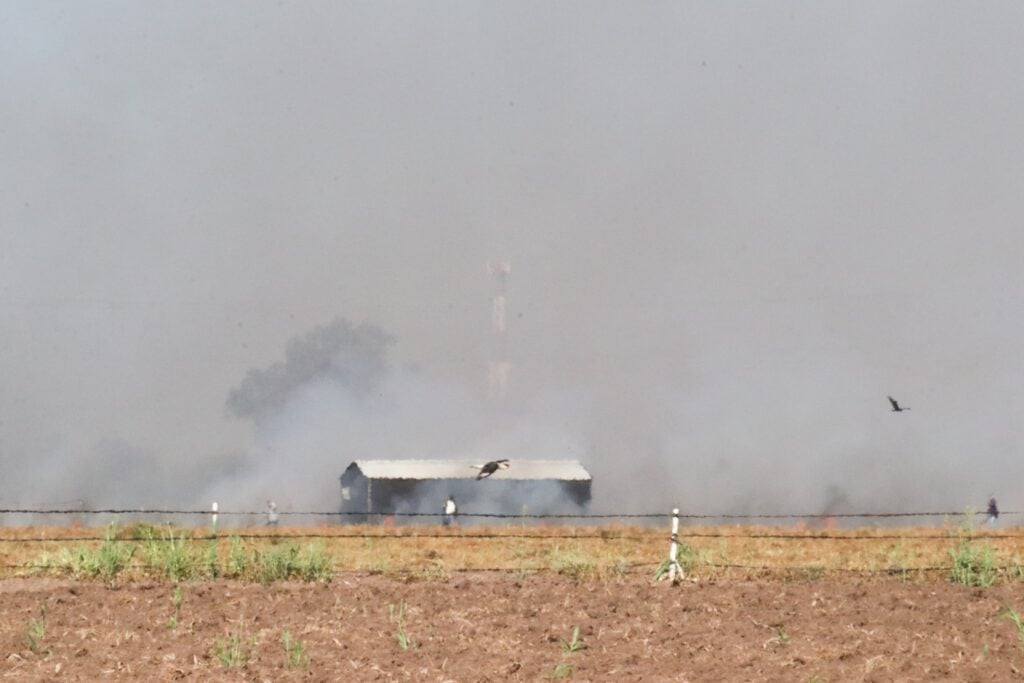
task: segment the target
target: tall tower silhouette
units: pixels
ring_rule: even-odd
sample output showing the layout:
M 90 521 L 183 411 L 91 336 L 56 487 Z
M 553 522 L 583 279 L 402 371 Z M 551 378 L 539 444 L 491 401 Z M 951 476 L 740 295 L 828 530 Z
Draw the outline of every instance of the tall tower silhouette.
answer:
M 492 333 L 491 349 L 488 370 L 488 385 L 489 397 L 500 398 L 506 394 L 511 365 L 508 356 L 508 345 L 506 331 L 506 285 L 511 269 L 509 261 L 496 261 L 488 263 L 488 269 L 492 277 L 494 289 L 492 297 L 491 325 Z

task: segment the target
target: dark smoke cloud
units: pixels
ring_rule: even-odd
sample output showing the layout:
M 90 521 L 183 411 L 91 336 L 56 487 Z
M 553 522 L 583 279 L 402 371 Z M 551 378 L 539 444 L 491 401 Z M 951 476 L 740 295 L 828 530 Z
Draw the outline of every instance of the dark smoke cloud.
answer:
M 366 323 L 355 325 L 340 317 L 325 325 L 318 326 L 301 336 L 292 339 L 287 343 L 284 361 L 276 363 L 265 369 L 251 369 L 239 386 L 230 391 L 226 403 L 229 413 L 240 418 L 249 418 L 258 422 L 282 410 L 290 399 L 307 384 L 314 381 L 329 381 L 356 396 L 363 396 L 380 384 L 388 369 L 387 350 L 394 341 L 394 337 L 379 327 Z

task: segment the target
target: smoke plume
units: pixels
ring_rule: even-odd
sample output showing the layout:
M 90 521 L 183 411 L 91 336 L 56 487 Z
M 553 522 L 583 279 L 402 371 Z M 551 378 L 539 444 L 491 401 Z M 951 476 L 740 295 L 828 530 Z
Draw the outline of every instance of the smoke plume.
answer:
M 265 369 L 251 369 L 239 386 L 231 390 L 226 401 L 227 408 L 235 417 L 248 418 L 258 422 L 283 409 L 291 398 L 309 383 L 320 381 L 331 382 L 356 397 L 362 397 L 377 387 L 384 378 L 387 371 L 387 347 L 395 341 L 393 337 L 378 327 L 368 324 L 354 325 L 343 318 L 337 318 L 330 323 L 316 327 L 302 336 L 288 341 L 284 361 L 276 363 Z

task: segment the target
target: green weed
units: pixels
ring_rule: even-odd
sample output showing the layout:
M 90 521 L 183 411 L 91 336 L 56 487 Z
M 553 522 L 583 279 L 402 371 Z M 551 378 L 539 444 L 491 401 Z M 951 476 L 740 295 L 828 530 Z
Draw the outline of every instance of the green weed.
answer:
M 287 669 L 304 668 L 308 668 L 310 663 L 310 657 L 304 653 L 305 644 L 301 641 L 293 640 L 289 630 L 285 629 L 282 635 L 282 641 L 285 652 L 285 665 Z
M 334 565 L 332 558 L 326 551 L 323 543 L 311 543 L 303 549 L 291 542 L 277 545 L 265 550 L 254 550 L 250 553 L 238 536 L 230 536 L 226 563 L 222 571 L 226 577 L 253 580 L 266 584 L 289 579 L 300 579 L 306 581 L 328 581 L 334 575 Z M 215 560 L 211 550 L 211 567 Z
M 43 655 L 48 655 L 50 652 L 49 648 L 43 648 L 43 641 L 46 633 L 45 624 L 45 619 L 46 611 L 44 606 L 40 610 L 38 619 L 30 620 L 24 639 L 25 643 L 34 654 Z
M 108 539 L 99 547 L 89 568 L 92 575 L 108 579 L 114 578 L 128 567 L 135 550 L 123 543 Z
M 199 562 L 194 552 L 188 543 L 187 535 L 183 530 L 180 535 L 176 535 L 173 529 L 169 527 L 161 531 L 160 537 L 156 537 L 155 533 L 145 541 L 145 555 L 150 569 L 173 581 L 182 581 L 192 578 L 196 575 Z
M 172 604 L 174 608 L 174 612 L 170 618 L 167 627 L 173 630 L 177 628 L 179 621 L 182 602 L 182 591 L 180 586 L 176 586 L 172 594 Z
M 587 646 L 579 636 L 579 626 L 574 626 L 571 637 L 571 640 L 560 639 L 563 645 L 564 654 L 568 655 L 582 650 L 587 648 Z
M 1022 647 L 1024 647 L 1024 622 L 1019 614 L 1011 605 L 1005 605 L 1005 610 L 1003 617 L 1010 620 L 1016 628 L 1018 637 L 1021 643 Z
M 684 574 L 690 573 L 700 562 L 705 560 L 704 556 L 698 551 L 688 544 L 680 541 L 676 546 L 675 561 Z M 671 561 L 667 558 L 658 566 L 653 579 L 657 580 L 669 572 L 671 565 Z
M 300 558 L 299 569 L 299 577 L 308 582 L 317 581 L 329 581 L 334 572 L 334 562 L 326 551 L 323 543 L 312 543 L 307 546 L 305 551 Z
M 262 583 L 267 584 L 280 580 L 286 580 L 298 572 L 298 548 L 292 544 L 286 544 L 256 555 L 256 571 L 258 580 Z
M 329 580 L 333 573 L 333 562 L 321 544 L 310 544 L 304 551 L 294 544 L 286 544 L 255 556 L 255 570 L 258 580 L 266 584 L 279 580 L 297 578 L 306 581 Z
M 962 537 L 956 550 L 949 550 L 953 564 L 950 574 L 950 582 L 971 586 L 986 587 L 993 585 L 997 577 L 997 572 L 993 550 L 987 543 L 976 547 L 968 538 Z
M 594 576 L 597 571 L 597 564 L 593 557 L 577 549 L 563 549 L 556 545 L 550 555 L 550 566 L 557 573 L 571 577 L 577 582 L 581 582 Z
M 580 630 L 578 625 L 573 627 L 571 638 L 568 640 L 561 638 L 559 639 L 562 645 L 562 659 L 546 677 L 554 679 L 560 679 L 568 677 L 572 672 L 573 668 L 572 664 L 566 661 L 566 658 L 575 653 L 582 651 L 588 647 L 580 636 Z
M 249 661 L 251 654 L 250 647 L 247 643 L 243 633 L 243 622 L 240 622 L 238 631 L 226 634 L 223 640 L 218 638 L 215 643 L 214 652 L 215 656 L 224 667 L 232 668 L 244 666 Z M 253 637 L 250 642 L 253 647 L 257 643 Z
M 218 553 L 218 548 L 217 539 L 213 538 L 209 544 L 207 554 L 207 574 L 212 579 L 216 579 L 220 572 L 220 567 Z
M 396 630 L 394 635 L 399 646 L 403 650 L 415 649 L 416 645 L 409 635 L 405 632 L 404 618 L 405 604 L 403 599 L 397 607 L 393 604 L 389 604 L 388 608 L 390 621 L 396 624 Z
M 252 562 L 243 545 L 241 538 L 236 535 L 232 535 L 229 539 L 229 546 L 227 564 L 225 573 L 228 577 L 239 578 L 246 576 L 251 572 Z
M 88 547 L 62 548 L 57 555 L 53 557 L 46 555 L 40 563 L 46 570 L 82 578 L 99 578 L 110 581 L 128 568 L 135 550 L 131 543 L 117 540 L 117 525 L 111 524 L 107 529 L 104 540 L 98 548 L 93 549 Z
M 142 541 L 149 540 L 157 536 L 157 527 L 149 523 L 139 523 L 125 528 L 120 537 L 135 540 Z

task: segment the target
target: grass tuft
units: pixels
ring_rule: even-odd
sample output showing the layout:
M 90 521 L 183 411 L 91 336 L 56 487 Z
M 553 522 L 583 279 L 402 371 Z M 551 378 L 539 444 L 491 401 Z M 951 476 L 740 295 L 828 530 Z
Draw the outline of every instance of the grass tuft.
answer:
M 1005 605 L 1005 610 L 1003 617 L 1011 621 L 1016 628 L 1018 637 L 1021 643 L 1022 647 L 1024 647 L 1024 622 L 1019 614 L 1011 605 Z
M 598 565 L 593 556 L 589 555 L 578 548 L 563 549 L 556 544 L 550 555 L 549 561 L 551 569 L 560 574 L 571 577 L 578 583 L 592 578 L 598 573 Z
M 993 549 L 987 544 L 976 546 L 967 537 L 962 537 L 956 549 L 949 551 L 953 563 L 950 573 L 950 582 L 958 584 L 980 587 L 989 587 L 995 583 L 997 576 Z
M 30 621 L 24 639 L 31 652 L 38 655 L 50 655 L 50 649 L 43 646 L 46 631 L 45 624 L 45 618 L 46 612 L 45 607 L 40 608 L 39 617 Z
M 399 646 L 403 650 L 416 649 L 416 644 L 405 630 L 404 618 L 405 606 L 404 601 L 400 601 L 399 605 L 388 604 L 389 620 L 397 625 L 394 635 Z
M 305 644 L 301 641 L 293 639 L 289 630 L 285 629 L 282 635 L 282 641 L 285 652 L 285 665 L 287 669 L 309 668 L 310 663 L 310 657 L 304 652 Z
M 256 646 L 255 637 L 248 642 L 244 634 L 244 620 L 239 623 L 237 631 L 225 634 L 223 639 L 217 638 L 214 647 L 214 654 L 216 658 L 224 667 L 233 668 L 244 666 L 252 656 L 250 646 Z
M 676 546 L 676 554 L 675 558 L 676 562 L 685 575 L 691 573 L 698 563 L 705 560 L 704 554 L 697 550 L 687 543 L 679 541 Z M 671 567 L 670 561 L 667 557 L 659 566 L 656 570 L 654 577 L 655 581 L 659 579 L 667 573 Z M 719 551 L 724 554 L 724 550 Z
M 163 577 L 176 582 L 184 581 L 196 577 L 200 563 L 193 548 L 189 544 L 185 530 L 176 536 L 173 528 L 169 526 L 160 530 L 159 536 L 154 528 L 148 530 L 149 536 L 144 539 L 144 552 L 149 570 Z
M 55 557 L 45 556 L 40 564 L 45 570 L 61 574 L 67 574 L 79 578 L 97 578 L 109 581 L 114 579 L 128 568 L 135 551 L 133 543 L 117 540 L 117 528 L 114 523 L 107 527 L 103 543 L 96 549 L 82 546 L 75 548 L 62 548 Z
M 176 586 L 172 594 L 172 604 L 174 608 L 174 611 L 168 622 L 168 628 L 172 629 L 176 629 L 179 623 L 182 601 L 182 591 L 180 586 Z
M 568 655 L 582 650 L 588 647 L 580 637 L 579 632 L 580 630 L 578 625 L 574 626 L 570 640 L 560 639 L 563 645 L 564 654 Z
M 227 564 L 225 571 L 225 576 L 232 578 L 241 578 L 247 576 L 251 573 L 252 562 L 248 553 L 247 553 L 242 541 L 236 534 L 229 537 L 229 546 Z

